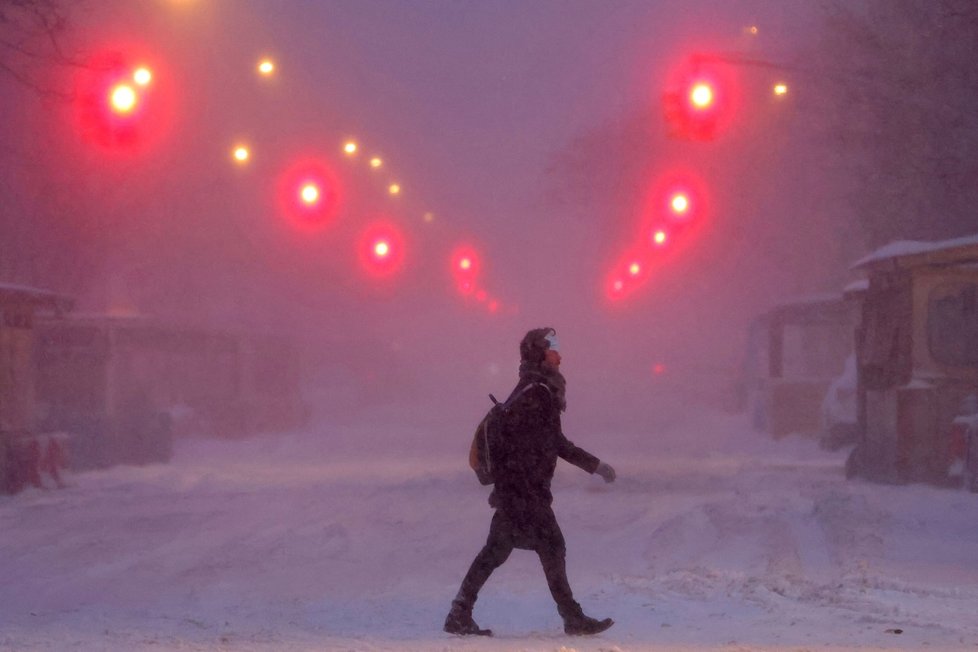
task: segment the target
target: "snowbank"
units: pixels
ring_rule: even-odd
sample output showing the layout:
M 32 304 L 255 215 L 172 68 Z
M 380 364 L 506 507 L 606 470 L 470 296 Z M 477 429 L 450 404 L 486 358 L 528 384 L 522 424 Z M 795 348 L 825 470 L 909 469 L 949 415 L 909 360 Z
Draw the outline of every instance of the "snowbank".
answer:
M 495 639 L 468 640 L 444 635 L 439 628 L 459 580 L 486 536 L 490 514 L 483 489 L 465 465 L 465 442 L 441 454 L 377 453 L 378 436 L 354 427 L 235 442 L 182 440 L 173 464 L 122 468 L 73 476 L 69 489 L 1 498 L 0 650 L 388 650 L 545 651 L 864 649 L 974 649 L 978 642 L 978 525 L 978 496 L 921 486 L 895 487 L 845 481 L 842 453 L 827 453 L 808 440 L 771 441 L 753 433 L 741 419 L 703 414 L 695 423 L 675 424 L 653 433 L 580 434 L 575 441 L 616 465 L 620 480 L 611 486 L 562 464 L 555 479 L 555 507 L 568 541 L 570 582 L 588 613 L 616 618 L 615 628 L 592 640 L 565 637 L 533 553 L 517 551 L 488 583 L 474 612 L 479 623 L 496 631 Z M 409 440 L 422 434 L 385 429 L 387 438 Z

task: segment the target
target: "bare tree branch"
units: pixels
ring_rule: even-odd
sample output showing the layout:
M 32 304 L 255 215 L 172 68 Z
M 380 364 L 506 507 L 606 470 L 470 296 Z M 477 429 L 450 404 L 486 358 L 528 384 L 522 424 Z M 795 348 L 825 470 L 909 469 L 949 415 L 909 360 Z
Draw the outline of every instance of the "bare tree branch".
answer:
M 60 39 L 67 27 L 64 0 L 0 0 L 0 73 L 5 73 L 31 90 L 43 96 L 64 99 L 70 98 L 70 94 L 47 86 L 39 79 L 44 73 L 58 67 L 83 67 L 81 62 L 67 55 L 62 47 Z
M 978 202 L 978 189 L 970 180 L 978 168 L 973 152 L 978 138 L 978 117 L 973 108 L 978 100 L 978 74 L 973 63 L 978 40 L 978 4 L 962 0 L 869 0 L 859 5 L 837 0 L 825 2 L 821 50 L 812 65 L 825 73 L 814 77 L 818 85 L 817 95 L 826 99 L 823 126 L 837 150 L 839 163 L 850 169 L 859 186 L 851 202 L 870 247 L 897 238 L 932 239 L 962 235 L 975 229 L 973 208 Z

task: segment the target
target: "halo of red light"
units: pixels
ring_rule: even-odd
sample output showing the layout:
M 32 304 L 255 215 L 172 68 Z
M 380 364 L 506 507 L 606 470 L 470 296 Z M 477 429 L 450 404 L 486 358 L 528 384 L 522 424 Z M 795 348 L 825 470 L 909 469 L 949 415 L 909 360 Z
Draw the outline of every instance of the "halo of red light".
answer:
M 678 232 L 680 228 L 708 219 L 711 209 L 711 200 L 707 185 L 701 176 L 689 169 L 676 167 L 663 173 L 651 186 L 646 203 L 644 222 L 648 228 L 663 227 L 670 234 Z M 673 199 L 678 195 L 682 195 L 687 199 L 688 205 L 685 211 L 677 212 L 672 205 Z
M 477 291 L 477 284 L 481 274 L 482 266 L 481 258 L 475 248 L 468 244 L 462 244 L 455 247 L 450 256 L 450 272 L 457 290 L 464 295 L 471 295 Z M 467 260 L 469 265 L 464 265 Z
M 711 218 L 711 202 L 706 183 L 700 176 L 685 168 L 675 168 L 660 175 L 650 187 L 644 206 L 637 242 L 614 262 L 609 273 L 604 280 L 603 293 L 609 301 L 618 302 L 632 295 L 655 275 L 656 271 L 669 263 L 695 243 L 697 236 L 707 225 Z M 680 216 L 671 205 L 673 197 L 680 193 L 687 197 L 690 206 Z M 665 241 L 660 243 L 655 242 L 655 234 L 661 230 L 665 235 Z M 639 270 L 635 274 L 632 268 L 636 263 Z
M 614 301 L 626 298 L 645 283 L 650 278 L 652 271 L 652 256 L 651 248 L 639 246 L 620 257 L 605 280 L 605 294 L 609 299 Z
M 137 45 L 119 45 L 106 48 L 94 54 L 86 64 L 77 68 L 73 82 L 74 91 L 72 105 L 75 122 L 80 136 L 85 141 L 95 145 L 105 154 L 136 155 L 156 148 L 172 131 L 176 118 L 176 87 L 170 69 L 156 56 Z M 112 93 L 122 84 L 128 85 L 136 97 L 132 110 L 120 111 L 112 106 Z M 137 84 L 132 77 L 138 68 L 146 68 L 152 75 L 148 84 Z
M 328 227 L 334 220 L 342 203 L 342 190 L 336 176 L 328 165 L 316 158 L 304 157 L 297 160 L 280 173 L 276 187 L 276 203 L 281 216 L 296 230 L 302 232 L 316 232 Z M 316 201 L 308 202 L 302 198 L 302 189 L 309 184 L 314 185 L 319 193 Z
M 742 91 L 737 70 L 735 66 L 714 55 L 694 54 L 680 63 L 667 73 L 666 90 L 663 99 L 666 120 L 675 136 L 701 141 L 713 140 L 727 132 L 738 117 L 742 101 Z M 711 101 L 705 106 L 698 106 L 692 101 L 691 92 L 699 84 L 708 85 L 712 93 Z
M 390 278 L 396 275 L 403 269 L 406 256 L 406 246 L 405 237 L 401 229 L 387 220 L 380 220 L 369 225 L 362 231 L 357 244 L 357 256 L 359 264 L 364 273 L 375 279 Z M 382 243 L 387 246 L 386 254 L 382 254 L 377 251 L 377 246 Z

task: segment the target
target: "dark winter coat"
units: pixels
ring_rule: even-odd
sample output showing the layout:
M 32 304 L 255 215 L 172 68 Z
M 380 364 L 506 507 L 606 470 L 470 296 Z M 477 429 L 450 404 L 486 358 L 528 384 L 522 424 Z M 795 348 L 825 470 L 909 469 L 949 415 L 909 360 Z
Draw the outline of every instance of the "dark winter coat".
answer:
M 494 476 L 494 488 L 489 500 L 491 506 L 498 508 L 514 516 L 543 509 L 548 511 L 552 501 L 551 484 L 558 456 L 590 473 L 594 473 L 599 464 L 598 458 L 576 446 L 565 437 L 561 427 L 560 410 L 555 395 L 555 388 L 547 387 L 543 376 L 529 375 L 521 379 L 514 392 L 518 392 L 530 382 L 544 382 L 523 393 L 512 405 L 503 428 L 502 440 L 492 453 Z

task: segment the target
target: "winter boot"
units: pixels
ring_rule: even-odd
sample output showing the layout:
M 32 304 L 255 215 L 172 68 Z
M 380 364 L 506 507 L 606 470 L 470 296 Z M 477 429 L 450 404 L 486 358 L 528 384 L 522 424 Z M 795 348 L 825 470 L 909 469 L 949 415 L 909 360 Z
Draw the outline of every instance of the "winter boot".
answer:
M 468 635 L 492 636 L 491 630 L 485 629 L 480 629 L 473 619 L 471 607 L 466 607 L 456 599 L 452 604 L 452 608 L 446 618 L 443 629 L 447 633 L 465 636 Z
M 599 620 L 581 614 L 570 617 L 564 619 L 564 630 L 566 634 L 575 636 L 592 635 L 600 633 L 610 628 L 615 622 L 610 618 Z

